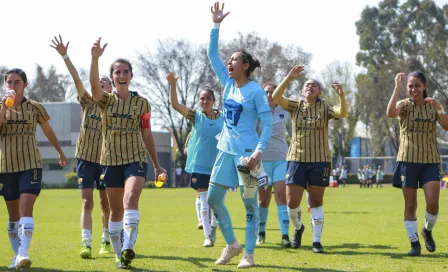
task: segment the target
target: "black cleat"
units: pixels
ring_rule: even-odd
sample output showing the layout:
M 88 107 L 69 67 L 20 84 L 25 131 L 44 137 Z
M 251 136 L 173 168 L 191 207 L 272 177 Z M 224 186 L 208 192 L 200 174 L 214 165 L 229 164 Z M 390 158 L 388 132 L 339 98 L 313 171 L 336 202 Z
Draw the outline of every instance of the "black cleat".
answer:
M 288 235 L 282 235 L 282 239 L 281 244 L 283 248 L 291 248 L 291 242 Z
M 415 242 L 411 242 L 411 249 L 408 253 L 408 256 L 420 256 L 421 254 L 421 246 L 419 241 Z
M 323 253 L 324 251 L 322 246 L 320 242 L 313 242 L 313 248 L 312 248 L 314 253 Z
M 125 249 L 124 251 L 123 249 L 120 260 L 122 268 L 125 269 L 130 269 L 131 267 L 131 263 L 132 261 L 135 257 L 135 252 L 131 249 Z
M 303 233 L 305 229 L 305 227 L 302 223 L 302 227 L 298 230 L 295 230 L 294 237 L 293 235 L 293 240 L 291 242 L 291 247 L 295 249 L 299 248 L 301 246 L 302 236 Z
M 425 245 L 427 250 L 430 252 L 435 252 L 436 248 L 436 245 L 432 235 L 432 231 L 426 230 L 428 229 L 423 228 L 421 233 L 425 241 Z

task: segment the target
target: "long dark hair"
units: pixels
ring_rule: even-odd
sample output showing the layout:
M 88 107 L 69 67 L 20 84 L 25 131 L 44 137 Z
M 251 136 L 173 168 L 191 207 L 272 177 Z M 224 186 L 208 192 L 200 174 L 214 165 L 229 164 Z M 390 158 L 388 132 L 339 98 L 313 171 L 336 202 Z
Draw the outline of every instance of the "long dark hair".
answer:
M 27 76 L 25 72 L 21 69 L 17 68 L 13 68 L 15 69 L 12 69 L 6 72 L 5 76 L 4 77 L 4 81 L 6 81 L 8 75 L 13 73 L 18 74 L 25 84 L 26 82 L 27 84 Z
M 240 49 L 238 52 L 242 53 L 242 60 L 243 64 L 247 63 L 249 64 L 249 68 L 250 69 L 246 70 L 246 76 L 249 77 L 252 72 L 257 68 L 261 68 L 261 63 L 250 54 L 243 49 Z

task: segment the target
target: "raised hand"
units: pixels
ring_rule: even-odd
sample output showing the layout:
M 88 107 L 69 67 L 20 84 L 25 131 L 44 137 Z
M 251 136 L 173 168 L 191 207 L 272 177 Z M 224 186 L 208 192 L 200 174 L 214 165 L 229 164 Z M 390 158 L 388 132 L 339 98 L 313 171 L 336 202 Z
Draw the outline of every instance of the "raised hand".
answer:
M 93 58 L 98 58 L 102 55 L 104 51 L 107 46 L 107 42 L 102 48 L 101 45 L 101 37 L 97 40 L 96 40 L 92 47 L 91 52 Z
M 170 85 L 175 85 L 178 79 L 178 75 L 177 77 L 173 72 L 171 72 L 167 74 L 166 78 Z
M 398 73 L 395 78 L 395 87 L 401 87 L 401 84 L 405 75 L 405 73 Z
M 58 53 L 62 56 L 68 55 L 67 54 L 68 47 L 70 42 L 67 42 L 67 43 L 65 46 L 62 40 L 62 38 L 60 34 L 59 37 L 59 41 L 58 39 L 55 35 L 54 38 L 52 41 L 53 45 L 49 45 L 53 48 L 56 49 Z
M 303 76 L 304 76 L 303 71 L 305 70 L 303 66 L 299 65 L 295 65 L 291 70 L 288 75 L 289 78 L 293 79 L 297 79 Z
M 224 2 L 220 10 L 219 3 L 220 2 L 215 2 L 215 4 L 211 7 L 212 19 L 214 23 L 221 23 L 224 19 L 230 12 L 228 12 L 224 14 Z
M 337 82 L 336 81 L 332 83 L 331 86 L 336 92 L 340 97 L 344 92 L 343 91 L 343 90 L 342 86 Z
M 426 96 L 425 101 L 429 103 L 438 111 L 442 110 L 442 107 L 439 101 L 431 97 L 427 97 Z

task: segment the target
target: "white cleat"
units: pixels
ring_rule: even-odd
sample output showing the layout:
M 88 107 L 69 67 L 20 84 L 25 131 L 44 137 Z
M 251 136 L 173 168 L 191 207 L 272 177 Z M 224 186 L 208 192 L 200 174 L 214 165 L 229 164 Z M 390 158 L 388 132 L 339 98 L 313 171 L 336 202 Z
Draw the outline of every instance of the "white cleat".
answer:
M 214 243 L 212 239 L 210 238 L 206 238 L 204 242 L 203 247 L 213 247 L 214 245 Z
M 227 246 L 223 249 L 221 257 L 215 262 L 215 264 L 220 265 L 224 265 L 230 262 L 232 258 L 242 253 L 242 247 L 240 246 L 237 248 L 232 248 L 228 246 Z
M 17 255 L 15 255 L 12 259 L 12 261 L 8 268 L 9 269 L 14 269 L 15 268 L 15 264 Z
M 254 258 L 253 255 L 245 254 L 241 260 L 238 266 L 238 268 L 247 268 L 255 266 L 254 262 Z
M 32 262 L 28 254 L 22 254 L 24 255 L 19 255 L 16 257 L 15 268 L 18 269 L 25 268 L 29 268 L 31 266 Z

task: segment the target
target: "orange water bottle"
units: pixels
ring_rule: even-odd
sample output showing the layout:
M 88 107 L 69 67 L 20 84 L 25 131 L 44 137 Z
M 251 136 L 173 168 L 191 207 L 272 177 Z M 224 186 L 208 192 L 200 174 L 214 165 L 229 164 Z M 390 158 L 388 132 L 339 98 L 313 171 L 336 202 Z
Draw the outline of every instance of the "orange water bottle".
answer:
M 166 173 L 161 173 L 163 174 L 158 175 L 157 179 L 154 184 L 155 186 L 159 188 L 163 186 L 164 182 L 167 180 L 167 176 Z
M 6 106 L 10 107 L 14 105 L 15 93 L 13 90 L 10 91 L 14 92 L 14 94 L 7 98 L 5 101 Z

